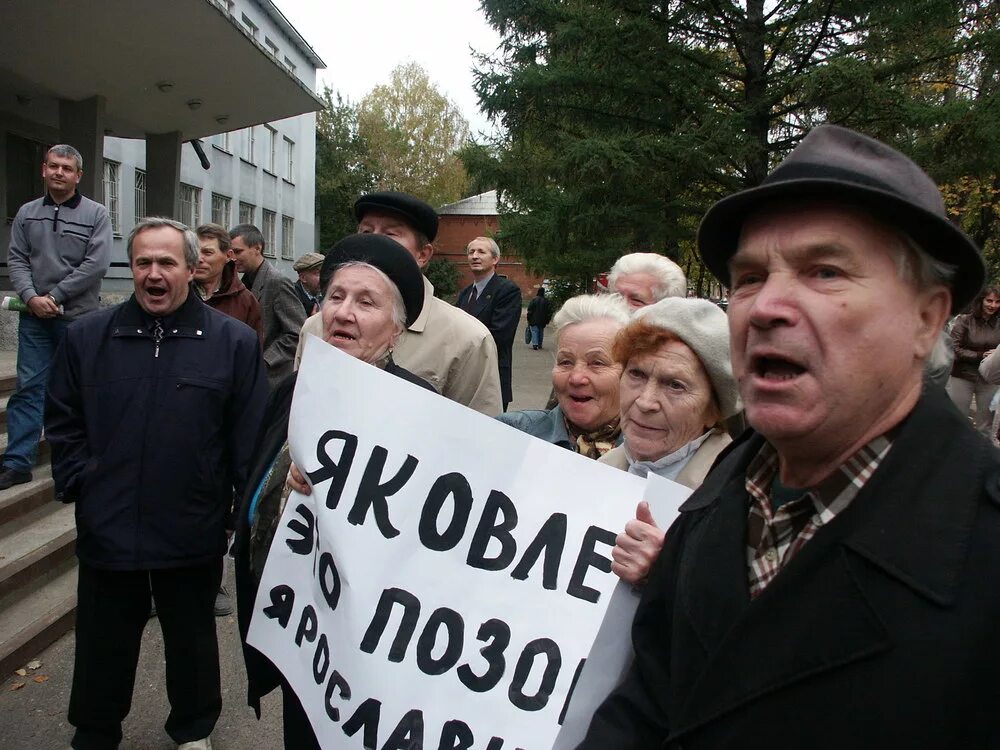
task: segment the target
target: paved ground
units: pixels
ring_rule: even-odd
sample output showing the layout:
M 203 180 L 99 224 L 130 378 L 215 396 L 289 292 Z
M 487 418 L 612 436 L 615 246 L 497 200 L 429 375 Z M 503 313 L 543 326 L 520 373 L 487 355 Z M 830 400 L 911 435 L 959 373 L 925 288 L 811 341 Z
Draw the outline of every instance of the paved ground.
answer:
M 74 638 L 72 631 L 38 656 L 42 666 L 25 678 L 13 676 L 0 684 L 0 746 L 5 750 L 66 750 L 72 735 L 66 716 L 72 673 Z M 216 750 L 281 748 L 280 699 L 273 694 L 264 702 L 262 719 L 259 723 L 245 701 L 246 686 L 236 621 L 234 616 L 217 619 L 221 658 L 224 709 L 212 739 Z M 163 643 L 158 621 L 153 619 L 146 628 L 133 700 L 133 709 L 125 723 L 122 750 L 170 750 L 175 747 L 161 727 L 168 713 L 163 665 Z M 523 320 L 514 346 L 513 379 L 514 400 L 510 409 L 542 408 L 551 391 L 552 339 L 546 338 L 545 350 L 535 351 L 523 343 Z M 227 561 L 226 579 L 233 590 L 231 563 Z M 0 353 L 0 369 L 13 368 Z

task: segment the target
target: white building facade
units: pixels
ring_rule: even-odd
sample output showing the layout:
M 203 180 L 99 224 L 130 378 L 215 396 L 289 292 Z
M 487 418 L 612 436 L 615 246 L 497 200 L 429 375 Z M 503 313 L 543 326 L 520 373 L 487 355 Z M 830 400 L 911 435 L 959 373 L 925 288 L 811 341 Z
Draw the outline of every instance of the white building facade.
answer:
M 265 238 L 265 257 L 289 276 L 293 260 L 316 249 L 317 231 L 315 220 L 315 113 L 310 113 L 220 133 L 200 142 L 211 168 L 205 169 L 191 143 L 184 144 L 181 152 L 178 219 L 192 227 L 211 222 L 230 228 L 246 222 L 260 228 Z M 114 261 L 105 286 L 110 290 L 121 285 L 114 280 L 132 278 L 126 261 L 125 240 L 138 219 L 146 215 L 146 147 L 143 140 L 108 137 L 104 138 L 103 193 L 114 227 L 115 244 Z M 222 0 L 218 3 L 249 36 L 310 91 L 315 90 L 317 71 L 326 65 L 274 4 L 265 0 Z M 206 76 L 214 69 L 208 64 Z

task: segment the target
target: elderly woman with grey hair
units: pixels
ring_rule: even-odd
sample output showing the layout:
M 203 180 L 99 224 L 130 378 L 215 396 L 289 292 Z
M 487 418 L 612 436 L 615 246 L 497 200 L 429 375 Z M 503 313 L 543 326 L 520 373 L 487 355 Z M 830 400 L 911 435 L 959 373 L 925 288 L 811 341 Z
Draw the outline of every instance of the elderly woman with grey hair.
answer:
M 609 272 L 608 283 L 609 292 L 620 294 L 630 308 L 634 311 L 668 297 L 687 297 L 687 283 L 683 270 L 674 262 L 665 256 L 655 253 L 631 253 L 620 257 Z
M 556 329 L 556 349 L 552 380 L 557 403 L 552 409 L 509 412 L 496 417 L 501 421 L 529 434 L 591 458 L 598 458 L 620 442 L 618 389 L 621 367 L 614 359 L 612 349 L 615 336 L 629 321 L 629 311 L 620 298 L 609 295 L 582 295 L 567 300 L 552 320 Z
M 668 298 L 639 310 L 629 325 L 618 334 L 613 349 L 614 359 L 623 369 L 619 393 L 623 444 L 604 455 L 600 461 L 643 477 L 651 472 L 694 489 L 701 484 L 720 452 L 732 441 L 722 423 L 742 408 L 730 360 L 729 329 L 726 314 L 712 303 L 702 299 Z M 661 550 L 665 532 L 657 526 L 644 500 L 612 550 L 613 571 L 625 580 L 634 583 L 642 581 Z

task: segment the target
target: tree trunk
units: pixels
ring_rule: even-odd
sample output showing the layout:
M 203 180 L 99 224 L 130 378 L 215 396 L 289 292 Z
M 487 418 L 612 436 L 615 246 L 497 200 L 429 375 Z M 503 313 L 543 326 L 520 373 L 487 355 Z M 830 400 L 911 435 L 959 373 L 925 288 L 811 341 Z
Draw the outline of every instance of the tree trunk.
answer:
M 769 171 L 769 144 L 770 106 L 767 100 L 767 82 L 764 68 L 766 59 L 764 9 L 766 0 L 747 0 L 742 44 L 746 65 L 744 97 L 746 108 L 746 124 L 749 149 L 748 148 L 746 187 L 752 187 L 761 183 Z

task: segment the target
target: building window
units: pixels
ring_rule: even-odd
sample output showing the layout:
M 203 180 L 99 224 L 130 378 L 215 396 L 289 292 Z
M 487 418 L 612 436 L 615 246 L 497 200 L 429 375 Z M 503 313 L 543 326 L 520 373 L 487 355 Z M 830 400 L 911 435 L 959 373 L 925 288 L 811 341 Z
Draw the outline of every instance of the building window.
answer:
M 239 223 L 255 225 L 255 205 L 241 201 L 239 203 Z
M 224 151 L 231 152 L 231 133 L 227 131 L 216 135 L 214 145 Z
M 275 253 L 276 231 L 276 212 L 264 209 L 262 212 L 262 223 L 261 230 L 264 237 L 265 243 L 264 255 L 270 257 L 276 257 Z
M 245 128 L 243 132 L 243 149 L 242 158 L 253 165 L 255 162 L 255 135 L 253 126 Z
M 180 186 L 180 221 L 193 229 L 200 225 L 201 221 L 201 209 L 200 205 L 201 197 L 201 189 L 197 187 L 181 183 Z
M 294 218 L 282 215 L 282 230 L 281 253 L 281 258 L 290 260 L 294 259 Z
M 119 178 L 120 170 L 120 163 L 108 160 L 104 160 L 103 181 L 104 203 L 108 210 L 110 220 L 113 233 L 117 235 L 121 233 L 120 188 Z
M 135 210 L 134 215 L 136 223 L 146 216 L 146 174 L 143 170 L 135 169 L 134 196 L 134 202 Z
M 288 70 L 290 72 L 294 75 L 296 74 L 296 66 L 289 57 L 285 56 L 283 61 L 285 66 Z
M 230 226 L 231 198 L 218 194 L 212 193 L 212 222 L 227 228 Z
M 284 178 L 290 182 L 294 182 L 294 166 L 295 144 L 291 139 L 284 137 L 285 151 L 285 169 Z
M 277 155 L 277 131 L 270 126 L 266 125 L 264 127 L 265 134 L 264 153 L 264 168 L 273 174 L 276 173 Z
M 278 47 L 276 43 L 268 37 L 265 36 L 265 45 L 270 54 L 276 58 L 278 57 Z
M 245 28 L 252 38 L 257 39 L 258 35 L 258 28 L 251 20 L 246 14 L 242 14 L 242 23 Z

